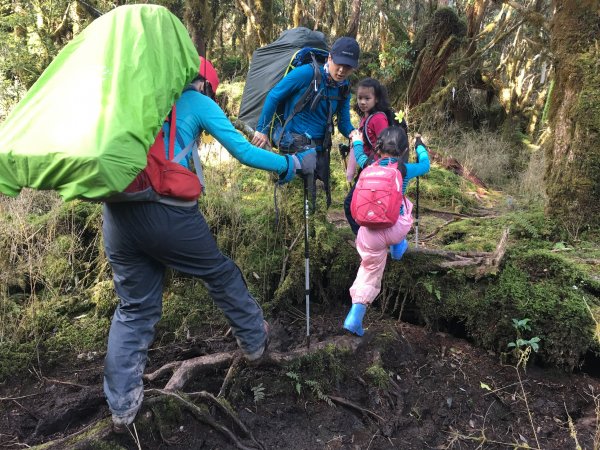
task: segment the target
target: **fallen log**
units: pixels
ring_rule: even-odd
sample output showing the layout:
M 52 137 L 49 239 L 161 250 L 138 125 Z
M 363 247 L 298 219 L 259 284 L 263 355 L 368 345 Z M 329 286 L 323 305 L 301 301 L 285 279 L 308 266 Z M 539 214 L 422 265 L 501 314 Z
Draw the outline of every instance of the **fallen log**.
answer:
M 406 253 L 431 255 L 440 257 L 446 260 L 437 263 L 438 267 L 445 269 L 475 267 L 475 278 L 479 279 L 489 274 L 496 273 L 503 259 L 508 241 L 509 230 L 507 227 L 503 232 L 495 250 L 491 252 L 465 251 L 453 251 L 438 249 L 432 249 L 421 247 L 409 247 Z

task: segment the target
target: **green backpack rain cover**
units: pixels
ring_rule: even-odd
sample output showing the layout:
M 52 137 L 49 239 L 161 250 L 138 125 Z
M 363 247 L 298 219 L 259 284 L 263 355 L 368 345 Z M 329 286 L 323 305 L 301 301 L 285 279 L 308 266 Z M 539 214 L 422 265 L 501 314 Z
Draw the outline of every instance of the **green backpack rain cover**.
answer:
M 128 5 L 119 7 L 95 20 L 63 49 L 0 126 L 0 192 L 15 197 L 23 187 L 57 190 L 65 201 L 77 198 L 100 199 L 124 190 L 145 166 L 147 153 L 172 105 L 185 86 L 198 74 L 199 57 L 184 25 L 164 7 L 153 5 Z

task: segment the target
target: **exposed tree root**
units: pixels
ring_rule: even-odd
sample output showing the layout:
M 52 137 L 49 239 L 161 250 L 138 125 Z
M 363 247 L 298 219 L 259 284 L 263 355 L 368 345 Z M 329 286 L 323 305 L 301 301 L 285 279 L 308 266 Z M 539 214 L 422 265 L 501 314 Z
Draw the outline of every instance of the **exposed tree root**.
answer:
M 156 371 L 152 373 L 145 375 L 144 378 L 149 381 L 153 381 L 169 372 L 174 372 L 164 389 L 172 391 L 181 390 L 189 380 L 193 378 L 203 371 L 214 369 L 223 368 L 232 362 L 237 353 L 235 352 L 225 352 L 208 355 L 206 355 L 179 362 L 167 364 Z
M 225 405 L 216 396 L 204 391 L 185 394 L 179 392 L 195 375 L 209 369 L 224 368 L 228 364 L 232 364 L 225 379 L 233 377 L 243 362 L 240 352 L 224 352 L 211 355 L 207 355 L 180 362 L 170 363 L 145 376 L 146 380 L 154 381 L 172 371 L 172 375 L 164 389 L 147 389 L 144 405 L 151 409 L 167 399 L 175 401 L 180 407 L 188 411 L 199 421 L 215 429 L 228 439 L 237 448 L 243 450 L 264 450 L 264 445 L 256 439 L 249 428 Z M 288 352 L 268 352 L 258 361 L 253 363 L 252 366 L 282 365 L 332 346 L 337 349 L 355 352 L 364 339 L 354 336 L 345 335 L 331 338 L 311 345 L 311 347 L 298 348 Z M 85 449 L 93 447 L 99 441 L 106 440 L 113 432 L 112 421 L 109 417 L 97 421 L 80 431 L 64 438 L 46 443 L 43 449 Z M 328 396 L 331 401 L 357 411 L 374 419 L 379 423 L 383 423 L 384 419 L 375 413 L 342 397 Z M 192 399 L 200 399 L 216 408 L 219 414 L 236 427 L 237 431 L 233 431 L 195 403 Z M 174 442 L 163 434 L 159 424 L 160 437 L 167 445 Z M 229 382 L 224 382 L 223 390 Z
M 233 361 L 223 381 L 221 388 L 218 393 L 217 397 L 224 397 L 226 396 L 232 381 L 235 376 L 239 371 L 243 364 L 243 359 L 241 356 L 237 356 Z
M 205 391 L 201 391 L 199 392 L 191 393 L 187 394 L 188 396 L 200 398 L 212 404 L 223 414 L 227 417 L 231 419 L 242 432 L 245 436 L 249 436 L 256 445 L 260 447 L 264 446 L 256 439 L 251 431 L 241 420 L 213 395 Z
M 41 447 L 45 450 L 61 450 L 67 448 L 74 450 L 82 450 L 92 448 L 94 442 L 105 439 L 113 433 L 112 428 L 112 421 L 110 417 L 98 421 L 91 424 L 75 433 L 60 439 L 53 441 L 47 442 Z
M 433 231 L 425 236 L 420 238 L 421 243 L 422 242 L 430 240 L 445 227 L 450 224 L 460 219 L 453 217 L 452 219 L 448 220 L 434 229 Z
M 152 405 L 164 400 L 165 397 L 175 400 L 179 404 L 194 415 L 196 419 L 220 432 L 225 436 L 240 450 L 253 450 L 257 448 L 263 449 L 264 447 L 256 442 L 254 443 L 259 445 L 256 447 L 250 447 L 244 444 L 237 435 L 228 428 L 215 420 L 210 414 L 208 414 L 195 404 L 177 393 L 165 390 L 155 389 L 150 389 L 145 391 L 150 394 L 158 394 L 158 396 L 149 398 L 145 401 L 148 405 Z M 232 414 L 227 411 L 227 415 L 231 418 Z
M 483 219 L 488 218 L 495 218 L 499 216 L 496 214 L 490 214 L 489 210 L 482 208 L 473 210 L 469 210 L 469 214 L 467 214 L 450 211 L 441 210 L 424 206 L 420 207 L 424 211 L 444 216 L 451 216 L 455 217 L 468 219 L 469 218 L 474 218 L 474 217 Z
M 146 380 L 153 381 L 164 375 L 168 372 L 174 370 L 173 374 L 163 390 L 170 391 L 182 390 L 188 382 L 198 374 L 209 369 L 224 368 L 227 364 L 231 364 L 238 355 L 239 357 L 239 352 L 225 352 L 193 358 L 182 362 L 168 364 L 151 373 L 144 376 Z M 252 365 L 282 365 L 306 355 L 314 353 L 323 349 L 330 345 L 340 349 L 344 349 L 355 351 L 361 341 L 360 338 L 349 336 L 339 336 L 311 345 L 310 349 L 306 348 L 300 348 L 284 353 L 271 351 L 267 353 L 257 362 Z
M 364 408 L 359 405 L 348 400 L 344 398 L 335 396 L 328 396 L 334 403 L 353 409 L 361 413 L 369 416 L 377 421 L 382 422 L 380 423 L 386 422 L 384 418 L 369 410 Z

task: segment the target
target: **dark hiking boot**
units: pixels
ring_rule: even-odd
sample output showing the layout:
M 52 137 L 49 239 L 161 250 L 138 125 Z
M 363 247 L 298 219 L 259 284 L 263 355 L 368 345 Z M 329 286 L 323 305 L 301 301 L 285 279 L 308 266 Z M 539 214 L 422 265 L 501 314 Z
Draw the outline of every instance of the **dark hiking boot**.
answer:
M 243 352 L 244 357 L 247 362 L 254 363 L 261 359 L 268 347 L 270 340 L 270 327 L 266 319 L 263 324 L 264 325 L 265 333 L 266 334 L 264 343 L 256 351 L 249 353 Z M 239 341 L 238 344 L 239 346 Z
M 124 434 L 129 431 L 129 427 L 133 422 L 137 413 L 137 409 L 136 411 L 123 415 L 112 414 L 113 429 L 114 433 L 119 434 Z

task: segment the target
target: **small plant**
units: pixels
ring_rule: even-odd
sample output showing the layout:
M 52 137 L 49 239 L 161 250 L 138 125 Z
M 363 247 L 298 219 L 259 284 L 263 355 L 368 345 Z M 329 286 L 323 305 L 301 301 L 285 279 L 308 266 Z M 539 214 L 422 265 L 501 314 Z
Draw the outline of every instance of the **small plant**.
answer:
M 528 234 L 531 238 L 536 239 L 540 238 L 540 235 L 537 229 L 533 223 L 522 215 L 516 214 L 512 216 L 512 219 L 521 230 L 517 229 L 522 232 L 524 231 L 524 234 Z
M 514 348 L 519 356 L 519 363 L 526 363 L 531 349 L 536 353 L 539 349 L 540 338 L 536 336 L 529 339 L 524 339 L 522 335 L 524 331 L 531 331 L 531 328 L 529 324 L 530 319 L 514 319 L 513 317 L 512 322 L 517 333 L 517 337 L 516 341 L 508 343 L 508 348 Z M 527 353 L 527 359 L 521 361 L 524 353 Z
M 525 367 L 527 363 L 532 350 L 536 352 L 538 351 L 540 338 L 536 336 L 528 340 L 523 338 L 523 332 L 532 330 L 529 324 L 530 319 L 516 319 L 512 318 L 512 324 L 516 331 L 517 337 L 516 341 L 508 343 L 508 347 L 513 348 L 517 356 L 517 363 L 514 367 L 518 378 L 519 385 L 521 389 L 522 397 L 527 411 L 533 434 L 536 440 L 537 448 L 540 448 L 539 442 L 531 411 L 528 404 L 527 394 L 524 387 L 520 371 L 520 366 Z
M 295 372 L 290 371 L 285 374 L 292 381 L 294 388 L 298 395 L 301 395 L 303 385 L 308 387 L 313 395 L 314 395 L 320 400 L 324 401 L 330 406 L 334 406 L 332 401 L 327 394 L 324 393 L 320 383 L 314 380 L 308 380 L 302 381 L 300 375 Z
M 251 388 L 251 389 L 253 393 L 255 406 L 261 401 L 264 400 L 265 396 L 265 388 L 261 382 L 258 386 L 255 386 Z
M 291 371 L 286 373 L 286 376 L 292 380 L 295 390 L 299 396 L 301 394 L 302 386 L 300 379 L 300 376 L 296 373 Z
M 425 288 L 429 294 L 433 295 L 438 299 L 436 300 L 441 301 L 441 294 L 440 290 L 436 287 L 432 281 L 426 281 L 422 283 Z
M 305 383 L 306 386 L 310 387 L 311 391 L 318 399 L 323 401 L 329 405 L 330 406 L 334 406 L 332 401 L 322 390 L 320 385 L 317 381 L 311 380 L 306 380 Z

